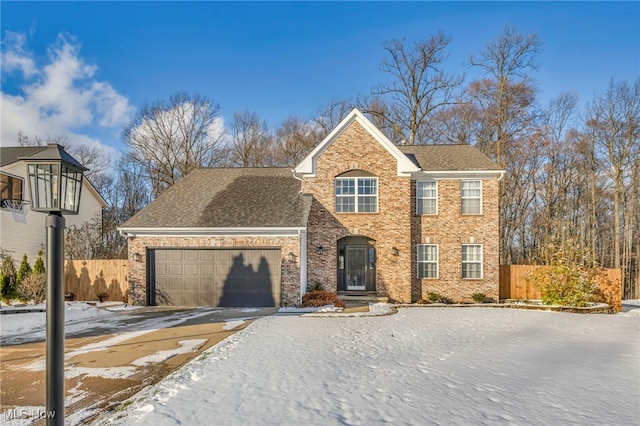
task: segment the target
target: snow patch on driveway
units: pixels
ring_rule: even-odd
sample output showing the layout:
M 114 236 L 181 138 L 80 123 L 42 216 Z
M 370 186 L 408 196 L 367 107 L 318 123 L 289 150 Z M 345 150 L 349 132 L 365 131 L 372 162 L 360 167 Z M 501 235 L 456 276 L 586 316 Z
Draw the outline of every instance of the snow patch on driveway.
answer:
M 159 351 L 153 354 L 134 360 L 131 364 L 138 366 L 144 366 L 152 363 L 156 363 L 164 361 L 174 356 L 185 353 L 196 352 L 208 339 L 193 339 L 191 340 L 178 341 L 180 347 L 175 349 Z

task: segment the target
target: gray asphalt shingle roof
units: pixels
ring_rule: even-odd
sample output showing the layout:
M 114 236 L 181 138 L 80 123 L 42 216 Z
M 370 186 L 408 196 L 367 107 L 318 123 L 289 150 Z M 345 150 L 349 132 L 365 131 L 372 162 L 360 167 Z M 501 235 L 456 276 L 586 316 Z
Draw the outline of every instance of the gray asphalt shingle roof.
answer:
M 494 170 L 500 169 L 496 163 L 491 160 L 476 147 L 469 145 L 406 145 L 397 147 L 424 171 L 460 171 L 467 170 L 471 171 Z
M 204 168 L 194 170 L 121 226 L 124 228 L 149 227 L 192 227 L 196 228 L 257 227 L 306 227 L 311 201 L 311 197 L 300 194 L 301 182 L 293 177 L 291 169 L 279 168 Z
M 0 147 L 0 167 L 19 161 L 22 157 L 26 157 L 43 150 L 47 148 L 46 146 L 26 147 L 16 146 L 10 147 Z

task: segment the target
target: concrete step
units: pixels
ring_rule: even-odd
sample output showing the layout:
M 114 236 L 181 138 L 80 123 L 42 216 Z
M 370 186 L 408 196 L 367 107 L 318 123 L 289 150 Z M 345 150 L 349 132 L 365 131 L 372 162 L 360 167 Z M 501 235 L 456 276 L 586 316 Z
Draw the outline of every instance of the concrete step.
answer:
M 338 294 L 338 297 L 347 305 L 353 305 L 373 303 L 388 303 L 388 297 L 384 296 L 378 296 L 374 294 L 353 295 L 351 294 Z

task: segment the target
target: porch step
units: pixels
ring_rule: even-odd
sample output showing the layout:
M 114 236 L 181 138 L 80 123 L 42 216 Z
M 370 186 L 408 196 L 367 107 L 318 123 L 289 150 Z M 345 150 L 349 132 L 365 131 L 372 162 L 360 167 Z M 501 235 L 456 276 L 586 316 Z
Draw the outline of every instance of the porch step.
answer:
M 338 294 L 338 297 L 347 305 L 365 304 L 372 303 L 388 303 L 388 297 L 384 296 L 378 296 L 374 294 Z

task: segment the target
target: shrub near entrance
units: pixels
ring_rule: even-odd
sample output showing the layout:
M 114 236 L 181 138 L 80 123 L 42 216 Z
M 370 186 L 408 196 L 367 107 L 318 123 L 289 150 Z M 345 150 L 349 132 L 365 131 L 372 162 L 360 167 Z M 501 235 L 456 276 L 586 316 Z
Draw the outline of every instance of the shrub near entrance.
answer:
M 329 305 L 333 305 L 336 307 L 344 307 L 343 301 L 334 293 L 328 291 L 322 290 L 315 290 L 309 292 L 303 296 L 302 301 L 302 307 L 320 307 Z

